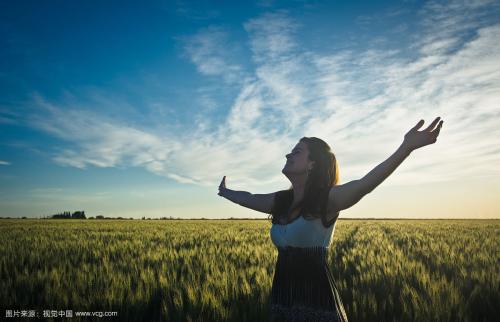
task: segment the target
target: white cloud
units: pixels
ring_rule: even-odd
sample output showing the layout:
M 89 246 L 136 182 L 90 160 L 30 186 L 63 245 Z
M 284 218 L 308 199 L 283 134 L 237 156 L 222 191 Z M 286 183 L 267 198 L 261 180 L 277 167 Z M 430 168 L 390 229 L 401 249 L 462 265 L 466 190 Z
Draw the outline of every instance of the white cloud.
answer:
M 253 59 L 258 63 L 263 63 L 280 60 L 285 60 L 289 58 L 289 54 L 298 46 L 293 38 L 293 34 L 300 25 L 288 17 L 285 11 L 278 11 L 273 13 L 266 13 L 259 17 L 250 20 L 244 24 L 244 28 L 250 35 L 250 46 L 253 53 Z
M 171 142 L 149 133 L 126 125 L 120 124 L 110 119 L 106 119 L 99 115 L 86 110 L 62 108 L 46 101 L 41 96 L 35 96 L 34 101 L 42 113 L 31 115 L 29 119 L 30 124 L 62 139 L 77 144 L 77 150 L 64 149 L 53 159 L 60 164 L 84 168 L 88 165 L 103 167 L 109 167 L 125 165 L 144 166 L 153 161 L 163 161 L 167 159 L 168 154 L 181 144 L 177 142 Z
M 214 26 L 209 26 L 200 30 L 196 35 L 189 37 L 179 37 L 178 40 L 184 43 L 184 48 L 190 59 L 196 66 L 198 71 L 202 74 L 210 76 L 221 76 L 229 84 L 239 82 L 244 75 L 244 72 L 241 67 L 235 63 L 229 62 L 235 58 L 231 54 L 235 49 L 230 46 L 228 39 L 228 33 L 220 27 Z
M 1 160 L 0 161 L 0 165 L 11 165 L 11 163 L 7 161 Z
M 436 144 L 415 151 L 384 185 L 409 185 L 499 174 L 500 155 L 496 149 L 499 145 L 500 103 L 500 24 L 467 21 L 460 27 L 456 25 L 462 18 L 455 17 L 469 9 L 468 5 L 460 6 L 453 1 L 453 13 L 445 12 L 443 6 L 430 4 L 420 13 L 425 27 L 418 37 L 423 40 L 417 43 L 417 57 L 404 58 L 399 50 L 371 49 L 357 52 L 345 51 L 325 55 L 311 52 L 301 47 L 297 35 L 301 25 L 282 11 L 268 13 L 250 20 L 243 25 L 250 38 L 249 44 L 256 67 L 253 74 L 241 74 L 242 69 L 231 63 L 231 57 L 222 56 L 227 34 L 214 26 L 198 33 L 186 48 L 193 62 L 203 75 L 219 77 L 227 82 L 239 79 L 240 90 L 223 123 L 212 126 L 209 119 L 196 118 L 196 130 L 182 135 L 160 132 L 155 128 L 139 128 L 84 111 L 56 105 L 39 98 L 34 101 L 47 113 L 30 120 L 33 125 L 74 144 L 74 148 L 62 150 L 55 158 L 56 162 L 77 167 L 94 166 L 142 166 L 152 172 L 183 183 L 217 187 L 223 175 L 227 175 L 228 186 L 251 189 L 263 185 L 276 185 L 283 182 L 282 170 L 286 155 L 301 136 L 317 136 L 330 144 L 340 163 L 342 182 L 359 178 L 392 154 L 403 139 L 405 133 L 421 119 L 425 120 L 424 128 L 438 115 L 446 121 Z M 214 109 L 219 108 L 210 96 L 205 96 L 205 105 Z M 473 37 L 461 37 L 465 27 Z
M 458 45 L 457 38 L 466 38 L 474 31 L 482 27 L 487 27 L 495 19 L 498 23 L 498 18 L 494 18 L 500 13 L 500 2 L 493 0 L 479 0 L 465 1 L 461 0 L 437 1 L 427 1 L 418 13 L 419 19 L 419 27 L 423 29 L 423 33 L 418 33 L 412 36 L 415 48 L 421 48 L 424 54 L 434 46 L 438 46 L 440 50 L 444 50 L 448 48 L 452 49 Z

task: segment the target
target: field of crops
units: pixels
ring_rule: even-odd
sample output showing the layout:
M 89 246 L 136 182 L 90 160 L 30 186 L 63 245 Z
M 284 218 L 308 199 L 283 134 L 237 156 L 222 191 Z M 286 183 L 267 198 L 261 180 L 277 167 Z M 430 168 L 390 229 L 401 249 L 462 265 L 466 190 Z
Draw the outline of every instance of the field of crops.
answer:
M 268 304 L 277 252 L 269 236 L 270 221 L 262 220 L 14 220 L 3 219 L 0 225 L 0 320 L 6 319 L 6 310 L 38 310 L 39 316 L 43 310 L 102 311 L 117 311 L 118 317 L 107 320 L 154 321 L 267 321 Z M 329 256 L 330 265 L 350 321 L 497 321 L 500 314 L 500 252 L 499 242 L 500 220 L 341 220 L 337 224 Z M 80 321 L 74 315 L 69 321 Z

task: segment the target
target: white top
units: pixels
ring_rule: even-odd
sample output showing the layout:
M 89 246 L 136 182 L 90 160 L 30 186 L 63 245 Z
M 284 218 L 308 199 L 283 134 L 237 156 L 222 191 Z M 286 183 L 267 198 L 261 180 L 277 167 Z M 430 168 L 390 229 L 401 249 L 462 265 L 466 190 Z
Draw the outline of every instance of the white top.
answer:
M 323 225 L 321 218 L 316 218 L 311 220 L 305 219 L 302 215 L 288 224 L 272 224 L 270 233 L 273 244 L 277 247 L 284 247 L 288 246 L 299 247 L 329 247 L 331 243 L 334 230 L 336 225 L 337 220 L 328 228 Z

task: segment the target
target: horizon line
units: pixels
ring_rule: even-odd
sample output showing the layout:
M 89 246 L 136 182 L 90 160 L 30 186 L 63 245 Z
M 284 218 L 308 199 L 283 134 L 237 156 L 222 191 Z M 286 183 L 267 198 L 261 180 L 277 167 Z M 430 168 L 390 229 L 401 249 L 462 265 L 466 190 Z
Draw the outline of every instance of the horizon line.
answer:
M 208 218 L 204 217 L 196 218 L 184 218 L 172 217 L 168 218 L 164 217 L 156 218 L 146 217 L 144 218 L 123 217 L 114 217 L 94 218 L 96 217 L 82 219 L 80 218 L 49 218 L 29 217 L 25 216 L 21 217 L 6 217 L 0 216 L 0 219 L 19 219 L 24 220 L 31 219 L 44 220 L 48 219 L 61 220 L 128 220 L 264 220 L 268 221 L 271 218 L 237 218 L 233 217 L 223 218 Z M 500 217 L 496 218 L 490 217 L 484 218 L 464 217 L 466 218 L 452 217 L 445 218 L 441 217 L 424 218 L 402 217 L 391 218 L 383 217 L 346 217 L 340 218 L 339 216 L 338 220 L 500 220 Z

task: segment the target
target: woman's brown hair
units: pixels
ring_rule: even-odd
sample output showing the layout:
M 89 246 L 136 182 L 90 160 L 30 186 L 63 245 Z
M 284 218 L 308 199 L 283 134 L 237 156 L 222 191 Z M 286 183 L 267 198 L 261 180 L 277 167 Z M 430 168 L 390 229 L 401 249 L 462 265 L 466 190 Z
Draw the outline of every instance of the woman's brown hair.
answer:
M 339 178 L 339 169 L 337 160 L 329 145 L 321 139 L 314 137 L 303 137 L 299 140 L 303 142 L 307 145 L 309 152 L 309 160 L 315 162 L 305 184 L 303 199 L 294 208 L 301 208 L 300 213 L 306 219 L 310 219 L 321 218 L 324 226 L 329 227 L 336 221 L 338 214 L 329 221 L 326 215 L 329 191 L 331 187 L 338 184 Z M 273 224 L 278 224 L 278 221 L 281 216 L 286 216 L 291 209 L 289 209 L 293 200 L 293 185 L 289 189 L 276 192 L 273 206 L 270 216 Z

